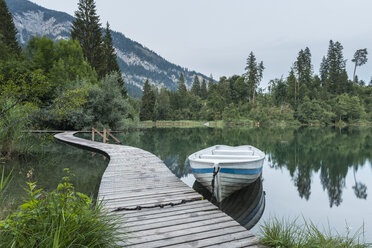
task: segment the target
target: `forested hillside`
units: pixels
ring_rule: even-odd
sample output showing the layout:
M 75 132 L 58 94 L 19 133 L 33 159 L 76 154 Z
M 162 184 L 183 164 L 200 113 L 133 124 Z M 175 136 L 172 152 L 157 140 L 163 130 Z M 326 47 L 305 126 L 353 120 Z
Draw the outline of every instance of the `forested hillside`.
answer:
M 195 74 L 201 78 L 209 78 L 203 74 L 192 71 L 169 62 L 157 54 L 139 43 L 128 38 L 122 33 L 112 31 L 112 36 L 117 54 L 117 58 L 129 95 L 139 97 L 142 95 L 142 88 L 146 79 L 149 79 L 151 84 L 160 87 L 165 87 L 171 90 L 177 89 L 177 80 L 181 72 L 184 74 L 186 84 L 190 87 Z M 70 39 L 71 24 L 75 18 L 65 13 L 47 9 L 33 3 L 27 0 L 6 0 L 8 7 L 14 18 L 14 23 L 18 31 L 17 38 L 21 45 L 25 46 L 32 36 L 45 36 L 54 40 L 54 41 Z

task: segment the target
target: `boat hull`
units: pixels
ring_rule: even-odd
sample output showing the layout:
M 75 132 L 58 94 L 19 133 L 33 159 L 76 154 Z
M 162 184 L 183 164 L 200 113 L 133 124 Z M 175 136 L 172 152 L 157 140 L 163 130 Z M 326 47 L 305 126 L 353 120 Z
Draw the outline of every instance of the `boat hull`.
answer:
M 242 149 L 249 146 L 238 147 L 238 152 L 231 147 L 221 145 L 208 148 L 200 151 L 189 156 L 190 164 L 192 172 L 197 180 L 206 188 L 211 192 L 213 191 L 217 201 L 221 201 L 234 192 L 244 187 L 257 180 L 261 176 L 264 159 L 264 154 L 259 150 L 251 146 L 249 151 L 253 151 L 253 154 L 247 152 L 247 158 L 254 158 L 252 159 L 245 159 L 244 156 L 238 155 L 225 155 L 217 155 L 215 160 L 209 159 L 213 156 L 213 152 L 217 150 L 216 147 L 220 147 L 220 151 L 233 151 L 230 153 L 237 153 L 240 151 L 245 151 Z M 214 176 L 214 189 L 212 189 L 212 182 Z M 203 158 L 207 156 L 207 160 Z M 213 174 L 218 170 L 218 173 Z

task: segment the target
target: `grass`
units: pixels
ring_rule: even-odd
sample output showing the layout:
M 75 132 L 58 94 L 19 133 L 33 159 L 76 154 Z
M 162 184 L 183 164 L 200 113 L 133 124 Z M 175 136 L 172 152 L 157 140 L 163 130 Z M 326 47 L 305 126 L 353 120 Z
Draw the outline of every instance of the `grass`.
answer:
M 348 227 L 345 235 L 341 235 L 333 231 L 329 228 L 325 231 L 321 231 L 313 222 L 304 220 L 303 224 L 298 223 L 297 219 L 291 220 L 273 218 L 269 221 L 266 221 L 260 226 L 259 237 L 262 244 L 274 248 L 363 248 L 372 247 L 372 244 L 366 243 L 364 240 L 364 235 L 363 228 L 359 229 L 353 235 Z
M 0 176 L 0 216 L 1 218 L 2 210 L 2 206 L 4 199 L 5 192 L 10 182 L 11 178 L 11 171 L 6 177 L 5 174 L 5 167 L 3 167 L 2 172 Z
M 159 127 L 163 128 L 172 127 L 184 128 L 203 127 L 207 127 L 203 124 L 209 123 L 209 127 L 217 128 L 221 128 L 235 126 L 246 126 L 251 127 L 260 126 L 258 123 L 250 119 L 245 119 L 240 119 L 233 120 L 225 121 L 227 120 L 205 121 L 190 120 L 164 121 L 155 121 L 157 122 L 149 121 L 141 121 L 140 124 L 141 127 Z M 270 126 L 277 126 L 281 127 L 292 126 L 301 126 L 297 121 L 290 122 L 280 121 L 281 122 L 276 122 L 269 125 Z
M 141 127 L 163 127 L 161 128 L 172 127 L 188 128 L 195 127 L 205 127 L 204 124 L 208 121 L 201 121 L 183 120 L 180 120 L 176 121 L 155 121 L 157 122 L 149 121 L 143 121 L 139 124 L 141 124 Z

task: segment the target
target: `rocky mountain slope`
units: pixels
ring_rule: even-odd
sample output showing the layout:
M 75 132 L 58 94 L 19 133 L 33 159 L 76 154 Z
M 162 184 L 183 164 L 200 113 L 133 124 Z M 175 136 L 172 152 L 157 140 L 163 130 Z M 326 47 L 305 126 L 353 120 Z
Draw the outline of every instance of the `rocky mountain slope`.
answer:
M 146 79 L 149 78 L 151 83 L 159 87 L 165 87 L 172 90 L 177 89 L 177 83 L 180 73 L 184 73 L 186 84 L 190 87 L 193 81 L 194 76 L 197 75 L 201 78 L 209 79 L 207 76 L 171 63 L 149 49 L 139 43 L 128 38 L 120 32 L 113 31 L 112 34 L 119 64 L 125 80 L 127 89 L 130 95 L 137 97 L 141 95 L 142 87 Z M 70 36 L 71 23 L 75 19 L 69 14 L 44 8 L 27 0 L 6 0 L 8 7 L 14 18 L 14 22 L 18 32 L 18 40 L 24 46 L 32 36 L 46 36 L 55 40 L 68 39 Z

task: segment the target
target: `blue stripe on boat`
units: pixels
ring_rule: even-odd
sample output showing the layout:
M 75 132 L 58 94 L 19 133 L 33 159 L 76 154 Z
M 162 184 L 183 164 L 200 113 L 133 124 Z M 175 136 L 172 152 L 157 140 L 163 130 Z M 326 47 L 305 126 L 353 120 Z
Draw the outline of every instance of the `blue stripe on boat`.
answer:
M 252 175 L 257 174 L 262 172 L 262 168 L 254 169 L 237 169 L 221 168 L 219 173 L 239 174 L 245 174 Z M 209 168 L 197 169 L 192 168 L 192 173 L 213 173 L 213 168 Z
M 262 168 L 254 169 L 233 169 L 225 168 L 221 168 L 220 171 L 220 173 L 238 174 L 248 174 L 250 175 L 257 174 L 261 172 L 262 172 Z
M 192 173 L 213 173 L 214 169 L 213 171 L 213 168 L 209 168 L 197 169 L 192 168 Z

